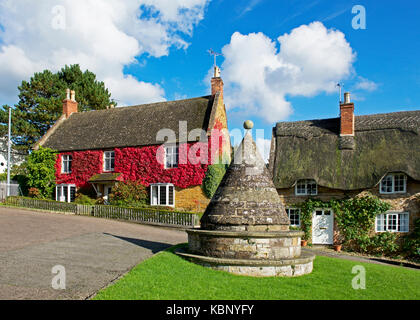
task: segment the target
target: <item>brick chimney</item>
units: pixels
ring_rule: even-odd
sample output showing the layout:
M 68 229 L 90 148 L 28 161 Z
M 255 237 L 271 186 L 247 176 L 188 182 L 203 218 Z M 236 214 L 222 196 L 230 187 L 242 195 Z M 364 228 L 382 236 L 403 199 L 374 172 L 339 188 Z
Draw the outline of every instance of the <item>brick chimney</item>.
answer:
M 340 104 L 340 136 L 354 136 L 354 124 L 355 120 L 354 115 L 354 103 L 350 102 L 350 94 L 351 93 L 348 92 L 344 93 L 344 102 Z
M 75 91 L 70 91 L 70 89 L 66 89 L 66 98 L 67 99 L 63 100 L 63 113 L 66 117 L 67 118 L 73 113 L 77 113 L 78 111 L 78 104 L 75 99 Z
M 219 67 L 215 66 L 214 69 L 214 76 L 211 80 L 211 95 L 215 95 L 216 93 L 220 93 L 221 98 L 223 99 L 223 81 L 220 76 L 220 71 Z

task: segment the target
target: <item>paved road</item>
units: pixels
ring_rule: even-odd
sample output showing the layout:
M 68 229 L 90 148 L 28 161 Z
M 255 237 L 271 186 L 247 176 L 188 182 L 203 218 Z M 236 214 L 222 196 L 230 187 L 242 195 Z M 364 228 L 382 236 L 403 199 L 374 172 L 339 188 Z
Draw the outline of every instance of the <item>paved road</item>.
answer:
M 84 299 L 90 296 L 129 270 L 141 261 L 174 244 L 181 243 L 187 241 L 186 233 L 182 231 L 90 217 L 38 212 L 17 209 L 0 207 L 0 299 Z M 53 290 L 51 284 L 54 275 L 51 269 L 56 265 L 61 265 L 65 267 L 66 277 L 66 290 Z

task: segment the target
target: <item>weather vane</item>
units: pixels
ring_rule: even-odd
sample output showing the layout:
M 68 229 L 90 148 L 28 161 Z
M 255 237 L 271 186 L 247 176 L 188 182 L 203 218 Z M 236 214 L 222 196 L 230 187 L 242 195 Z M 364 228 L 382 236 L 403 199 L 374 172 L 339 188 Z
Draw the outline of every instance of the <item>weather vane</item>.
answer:
M 221 55 L 223 54 L 215 52 L 213 49 L 212 49 L 208 50 L 208 52 L 209 54 L 214 56 L 214 67 L 216 67 L 216 57 Z

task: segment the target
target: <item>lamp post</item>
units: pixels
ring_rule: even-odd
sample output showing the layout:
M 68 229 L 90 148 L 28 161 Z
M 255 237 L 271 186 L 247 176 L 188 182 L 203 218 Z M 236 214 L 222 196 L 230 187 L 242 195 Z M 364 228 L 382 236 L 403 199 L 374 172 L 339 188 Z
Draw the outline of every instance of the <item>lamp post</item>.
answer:
M 11 108 L 9 105 L 9 111 L 8 130 L 8 146 L 7 165 L 7 196 L 10 196 L 10 170 L 11 164 L 10 166 L 11 142 Z

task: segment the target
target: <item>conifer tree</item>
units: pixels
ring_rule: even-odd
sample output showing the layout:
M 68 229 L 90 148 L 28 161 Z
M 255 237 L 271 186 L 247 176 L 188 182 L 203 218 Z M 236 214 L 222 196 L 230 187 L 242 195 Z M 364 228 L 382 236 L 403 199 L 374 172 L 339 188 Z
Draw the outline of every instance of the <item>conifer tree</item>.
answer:
M 46 70 L 42 72 L 36 73 L 32 76 L 29 82 L 23 81 L 18 88 L 19 92 L 19 102 L 13 107 L 12 118 L 12 139 L 15 149 L 24 153 L 28 152 L 32 145 L 41 138 L 62 114 L 62 102 L 65 97 L 66 87 L 76 91 L 76 100 L 78 103 L 78 111 L 83 111 L 105 109 L 108 105 L 112 104 L 116 105 L 104 83 L 96 80 L 96 75 L 88 70 L 82 72 L 79 65 L 74 65 L 66 66 L 56 73 Z M 0 134 L 3 136 L 7 134 L 8 116 L 8 106 L 4 105 L 0 111 Z

